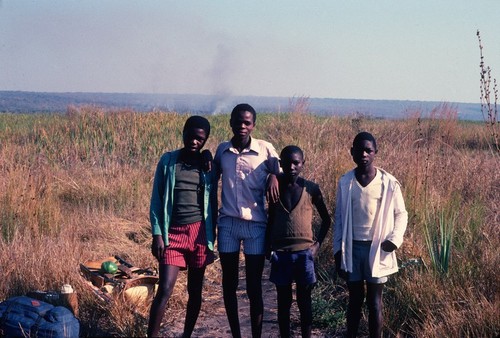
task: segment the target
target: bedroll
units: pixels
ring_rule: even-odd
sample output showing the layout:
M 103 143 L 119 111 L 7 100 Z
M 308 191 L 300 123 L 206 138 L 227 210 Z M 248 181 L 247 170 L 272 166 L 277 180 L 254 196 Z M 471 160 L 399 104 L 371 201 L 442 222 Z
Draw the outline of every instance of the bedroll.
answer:
M 62 306 L 54 306 L 48 303 L 32 298 L 25 296 L 11 297 L 0 304 L 0 337 L 22 337 L 55 338 L 78 337 L 80 328 L 78 319 L 74 316 L 70 310 Z

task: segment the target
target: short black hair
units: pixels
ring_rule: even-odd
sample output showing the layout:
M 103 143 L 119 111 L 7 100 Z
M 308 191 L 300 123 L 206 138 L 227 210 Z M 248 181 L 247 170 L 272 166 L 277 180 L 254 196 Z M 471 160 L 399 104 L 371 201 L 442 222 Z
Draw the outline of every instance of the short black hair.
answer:
M 183 132 L 190 128 L 202 129 L 204 130 L 206 134 L 206 138 L 208 139 L 210 132 L 210 124 L 208 120 L 204 117 L 197 115 L 193 115 L 188 118 L 185 123 L 183 130 Z
M 252 113 L 253 117 L 253 121 L 255 124 L 256 120 L 256 112 L 254 108 L 250 105 L 246 103 L 240 103 L 234 107 L 231 113 L 231 119 L 235 118 L 237 114 L 248 111 L 248 112 Z
M 376 141 L 374 137 L 371 133 L 364 131 L 359 133 L 355 136 L 355 137 L 353 141 L 353 147 L 354 147 L 360 143 L 362 141 L 371 141 L 373 145 L 375 150 L 377 150 L 377 145 Z
M 295 145 L 289 145 L 285 147 L 281 150 L 280 157 L 282 159 L 288 155 L 289 155 L 297 153 L 304 159 L 304 154 L 301 148 Z

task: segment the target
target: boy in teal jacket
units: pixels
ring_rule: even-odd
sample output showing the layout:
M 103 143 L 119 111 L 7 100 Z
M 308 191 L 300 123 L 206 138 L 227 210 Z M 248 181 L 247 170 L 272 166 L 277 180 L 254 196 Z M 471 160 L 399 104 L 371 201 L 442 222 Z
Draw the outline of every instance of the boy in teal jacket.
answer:
M 188 269 L 188 283 L 187 287 L 189 296 L 184 327 L 183 337 L 191 337 L 201 306 L 203 280 L 206 266 L 213 262 L 214 229 L 217 206 L 216 183 L 214 174 L 206 168 L 206 152 L 200 153 L 210 133 L 210 123 L 202 116 L 192 116 L 186 121 L 183 132 L 184 148 L 165 153 L 159 161 L 155 174 L 150 207 L 150 217 L 153 239 L 151 249 L 159 264 L 159 287 L 151 307 L 148 329 L 148 337 L 158 337 L 161 322 L 169 299 L 174 289 L 179 270 Z

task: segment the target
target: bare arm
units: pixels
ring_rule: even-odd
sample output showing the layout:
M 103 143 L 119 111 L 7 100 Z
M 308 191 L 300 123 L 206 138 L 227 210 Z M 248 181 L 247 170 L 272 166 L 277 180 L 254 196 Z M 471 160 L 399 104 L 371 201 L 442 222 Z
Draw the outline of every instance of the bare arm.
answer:
M 321 226 L 315 243 L 311 249 L 314 257 L 316 257 L 322 242 L 323 242 L 330 228 L 331 224 L 331 218 L 323 198 L 321 191 L 318 186 L 317 189 L 314 193 L 312 201 L 316 208 L 322 220 Z
M 274 203 L 278 202 L 279 198 L 279 185 L 278 181 L 277 176 L 280 173 L 279 156 L 274 148 L 275 147 L 271 147 L 268 154 L 268 158 L 266 162 L 267 167 L 269 174 L 267 179 L 266 196 L 268 202 L 272 202 Z
M 268 223 L 266 228 L 265 247 L 265 255 L 267 259 L 270 259 L 272 248 L 272 239 L 271 237 L 272 229 L 274 225 L 273 221 L 275 212 L 273 203 L 269 203 L 268 214 Z
M 268 177 L 267 181 L 266 196 L 268 202 L 270 203 L 274 203 L 278 202 L 279 198 L 279 186 L 277 176 L 271 173 Z

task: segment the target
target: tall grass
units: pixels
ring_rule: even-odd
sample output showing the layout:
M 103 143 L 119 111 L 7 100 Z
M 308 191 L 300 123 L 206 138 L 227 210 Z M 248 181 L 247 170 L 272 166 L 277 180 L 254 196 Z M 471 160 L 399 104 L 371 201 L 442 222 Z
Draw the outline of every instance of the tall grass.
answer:
M 148 214 L 150 193 L 155 166 L 162 152 L 181 147 L 181 130 L 186 117 L 175 113 L 158 112 L 139 114 L 128 111 L 105 111 L 98 107 L 70 107 L 66 113 L 58 115 L 0 115 L 0 272 L 4 279 L 0 286 L 0 299 L 38 289 L 57 289 L 62 283 L 71 283 L 80 294 L 82 332 L 84 336 L 145 336 L 145 309 L 132 311 L 122 306 L 104 307 L 83 284 L 78 271 L 78 263 L 117 254 L 142 267 L 157 266 L 149 251 L 150 240 Z M 367 116 L 337 117 L 320 117 L 301 112 L 258 114 L 255 136 L 271 141 L 278 151 L 288 144 L 296 144 L 304 150 L 306 158 L 304 176 L 317 182 L 332 213 L 334 209 L 336 185 L 340 176 L 355 166 L 348 152 L 354 136 L 360 129 L 372 132 L 378 138 L 379 152 L 376 164 L 392 173 L 400 180 L 410 217 L 404 244 L 397 252 L 401 262 L 422 261 L 422 265 L 406 264 L 404 269 L 390 279 L 385 296 L 386 332 L 387 336 L 428 337 L 495 336 L 500 332 L 497 268 L 500 264 L 500 244 L 498 210 L 500 191 L 499 156 L 490 151 L 484 124 L 458 121 L 454 107 L 440 105 L 428 117 L 417 112 L 400 121 L 373 119 Z M 334 278 L 330 235 L 321 249 L 318 265 L 319 282 L 314 294 L 315 326 L 321 327 L 326 336 L 335 336 L 343 330 L 347 298 L 344 283 Z M 445 223 L 453 221 L 453 251 L 447 267 L 448 274 L 434 274 L 424 230 L 439 225 L 441 211 L 445 211 Z M 206 147 L 214 151 L 218 143 L 231 137 L 227 114 L 208 116 L 213 129 Z M 169 305 L 172 314 L 185 306 L 185 276 L 181 276 Z M 206 287 L 220 282 L 220 271 L 214 266 L 207 276 Z

